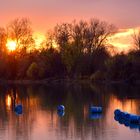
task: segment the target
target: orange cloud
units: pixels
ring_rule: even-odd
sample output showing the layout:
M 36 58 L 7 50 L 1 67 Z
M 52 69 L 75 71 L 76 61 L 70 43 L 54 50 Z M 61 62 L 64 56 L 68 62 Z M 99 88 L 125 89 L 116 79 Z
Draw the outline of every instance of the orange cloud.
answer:
M 135 31 L 136 32 L 140 29 L 138 28 L 129 28 L 127 29 L 121 29 L 116 33 L 110 37 L 108 38 L 109 44 L 110 44 L 116 47 L 118 53 L 119 52 L 123 52 L 127 53 L 129 50 L 134 49 L 133 41 L 133 37 L 132 37 Z

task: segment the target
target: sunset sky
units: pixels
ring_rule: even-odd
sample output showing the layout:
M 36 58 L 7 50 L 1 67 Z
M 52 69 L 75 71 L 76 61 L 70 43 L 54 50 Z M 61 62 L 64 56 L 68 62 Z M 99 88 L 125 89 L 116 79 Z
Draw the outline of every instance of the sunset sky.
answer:
M 120 29 L 119 34 L 115 35 L 113 42 L 121 47 L 125 48 L 125 47 L 130 45 L 131 41 L 130 35 L 133 31 L 131 30 L 140 26 L 140 7 L 139 9 L 140 4 L 140 0 L 0 0 L 0 26 L 4 26 L 10 21 L 18 17 L 25 17 L 29 18 L 32 22 L 32 26 L 35 32 L 39 32 L 43 34 L 45 34 L 47 30 L 53 28 L 56 23 L 67 22 L 69 22 L 75 19 L 78 20 L 83 19 L 98 18 L 98 19 L 106 21 L 113 24 Z M 119 39 L 119 35 L 121 36 Z

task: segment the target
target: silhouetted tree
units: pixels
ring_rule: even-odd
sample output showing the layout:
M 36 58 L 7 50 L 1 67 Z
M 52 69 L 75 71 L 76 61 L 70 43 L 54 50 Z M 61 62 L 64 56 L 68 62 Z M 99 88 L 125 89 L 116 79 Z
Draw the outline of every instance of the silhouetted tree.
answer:
M 6 43 L 7 39 L 7 34 L 5 29 L 4 28 L 0 28 L 0 57 L 1 57 L 5 54 L 7 53 Z
M 108 23 L 101 21 L 97 19 L 92 19 L 88 22 L 84 21 L 80 21 L 79 23 L 73 22 L 72 27 L 72 34 L 73 40 L 75 44 L 77 47 L 82 49 L 82 51 L 87 51 L 85 52 L 91 53 L 96 49 L 100 47 L 102 47 L 106 45 L 107 38 L 117 29 L 112 25 L 109 25 Z
M 57 24 L 54 28 L 54 38 L 58 45 L 59 45 L 60 51 L 64 51 L 62 50 L 66 48 L 64 47 L 66 47 L 69 42 L 70 44 L 69 40 L 70 42 L 71 32 L 71 25 L 67 23 L 64 23 L 59 25 Z
M 137 31 L 139 32 L 135 32 L 134 30 L 134 33 L 132 37 L 133 37 L 134 44 L 137 50 L 138 49 L 139 51 L 140 47 L 140 30 Z
M 100 48 L 98 47 L 102 47 L 106 45 L 107 39 L 109 36 L 113 34 L 116 29 L 114 26 L 115 25 L 111 25 L 106 22 L 101 21 L 97 19 L 91 19 L 89 23 L 89 27 L 87 32 L 86 37 L 87 50 L 89 50 L 89 52 L 93 52 L 94 50 Z
M 30 22 L 27 18 L 18 18 L 16 19 L 11 22 L 10 23 L 7 28 L 8 30 L 8 37 L 16 41 L 17 45 L 17 50 L 21 50 L 20 51 L 22 50 L 27 51 L 25 50 L 31 47 L 33 47 L 34 41 L 32 35 L 31 23 Z
M 0 78 L 7 79 L 41 79 L 53 77 L 85 77 L 90 76 L 93 81 L 106 79 L 111 80 L 119 80 L 134 81 L 140 79 L 140 73 L 139 75 L 140 67 L 140 32 L 135 32 L 133 37 L 135 45 L 137 49 L 126 54 L 119 54 L 111 57 L 108 51 L 107 46 L 108 37 L 113 34 L 117 30 L 114 26 L 102 21 L 96 19 L 92 19 L 89 21 L 84 21 L 82 20 L 78 22 L 74 21 L 70 23 L 63 23 L 55 26 L 54 30 L 49 34 L 48 33 L 46 41 L 41 44 L 43 48 L 39 49 L 33 49 L 35 41 L 32 36 L 32 31 L 30 21 L 25 18 L 20 19 L 16 19 L 11 22 L 6 29 L 0 27 Z M 16 41 L 17 45 L 17 49 L 8 53 L 6 46 L 7 39 L 12 39 Z M 56 48 L 54 48 L 54 43 L 57 43 Z M 33 51 L 26 51 L 31 49 Z
M 71 31 L 72 33 L 71 37 L 72 35 L 73 44 L 77 49 L 77 51 L 80 51 L 78 52 L 83 53 L 83 49 L 84 51 L 86 44 L 87 46 L 86 41 L 87 43 L 86 39 L 88 30 L 88 23 L 86 21 L 82 21 L 82 20 L 78 23 L 77 24 L 75 20 L 72 24 L 72 31 Z

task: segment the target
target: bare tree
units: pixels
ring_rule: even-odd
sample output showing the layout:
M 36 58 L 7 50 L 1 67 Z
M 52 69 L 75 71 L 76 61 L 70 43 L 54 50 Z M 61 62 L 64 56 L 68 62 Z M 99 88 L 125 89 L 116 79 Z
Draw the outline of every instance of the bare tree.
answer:
M 94 51 L 94 50 L 99 48 L 105 46 L 105 45 L 107 41 L 107 39 L 113 32 L 114 34 L 115 28 L 114 26 L 107 23 L 103 21 L 101 21 L 97 19 L 91 19 L 89 23 L 87 32 L 86 33 L 86 46 L 85 46 L 90 54 L 91 53 Z
M 7 34 L 5 29 L 4 28 L 0 28 L 0 53 L 1 55 L 6 53 L 7 51 L 6 46 Z
M 75 20 L 72 24 L 72 34 L 73 42 L 75 46 L 75 48 L 76 46 L 81 53 L 83 49 L 84 49 L 86 41 L 86 37 L 88 29 L 88 23 L 86 21 L 82 21 L 82 20 L 78 23 L 77 24 Z
M 92 53 L 94 50 L 103 46 L 105 46 L 105 45 L 107 41 L 107 38 L 117 29 L 114 26 L 107 23 L 99 20 L 97 19 L 92 19 L 88 22 L 84 21 L 80 21 L 79 23 L 75 24 L 72 25 L 73 29 L 72 27 L 72 33 L 73 41 L 74 41 L 76 46 L 79 47 L 81 47 L 84 51 L 85 49 L 90 53 Z
M 49 30 L 46 35 L 45 46 L 44 44 L 45 48 L 46 49 L 53 48 L 54 36 L 52 31 L 50 30 Z
M 32 37 L 32 32 L 31 25 L 30 21 L 26 18 L 18 18 L 14 20 L 8 25 L 7 30 L 8 28 L 8 37 L 15 40 L 17 44 L 17 49 L 24 49 L 22 48 L 26 49 L 32 46 L 34 42 L 33 38 Z
M 98 49 L 103 49 L 100 47 L 104 47 L 106 43 L 108 37 L 112 34 L 113 34 L 116 28 L 112 25 L 106 23 L 97 19 L 92 19 L 89 21 L 84 21 L 82 20 L 78 22 L 75 21 L 71 23 L 65 23 L 58 25 L 54 28 L 54 38 L 58 45 L 59 45 L 62 59 L 64 64 L 65 64 L 67 71 L 70 75 L 74 69 L 75 66 L 76 68 L 77 63 L 85 53 L 85 52 L 89 54 L 89 58 L 93 53 L 94 51 Z
M 134 34 L 132 36 L 134 44 L 137 50 L 138 49 L 139 51 L 140 47 L 140 30 L 137 31 L 139 32 L 134 31 Z
M 57 25 L 55 26 L 54 31 L 54 38 L 58 45 L 59 45 L 61 51 L 62 50 L 63 50 L 68 43 L 69 43 L 71 35 L 71 25 L 67 23 L 63 23 L 59 25 Z

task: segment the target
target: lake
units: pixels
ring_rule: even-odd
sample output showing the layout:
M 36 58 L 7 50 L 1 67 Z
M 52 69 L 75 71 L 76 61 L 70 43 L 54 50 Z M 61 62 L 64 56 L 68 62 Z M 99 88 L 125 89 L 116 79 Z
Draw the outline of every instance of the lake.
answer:
M 132 140 L 140 140 L 140 125 L 133 124 L 128 126 L 120 123 L 114 119 L 114 110 L 118 108 L 129 113 L 140 114 L 140 88 L 138 87 L 123 85 L 117 85 L 109 86 L 88 84 L 90 83 L 76 84 L 70 83 L 68 84 L 60 83 L 46 86 L 44 85 L 33 85 L 35 86 L 27 85 L 22 86 L 20 85 L 0 86 L 0 140 L 67 140 L 94 140 L 92 139 L 101 140 L 125 140 L 123 139 Z M 93 114 L 89 113 L 89 108 L 91 105 L 103 107 L 103 114 Z M 22 114 L 17 114 L 14 110 L 14 106 L 22 103 L 23 109 Z M 65 112 L 62 114 L 58 114 L 57 110 L 57 106 L 61 104 L 65 105 Z

